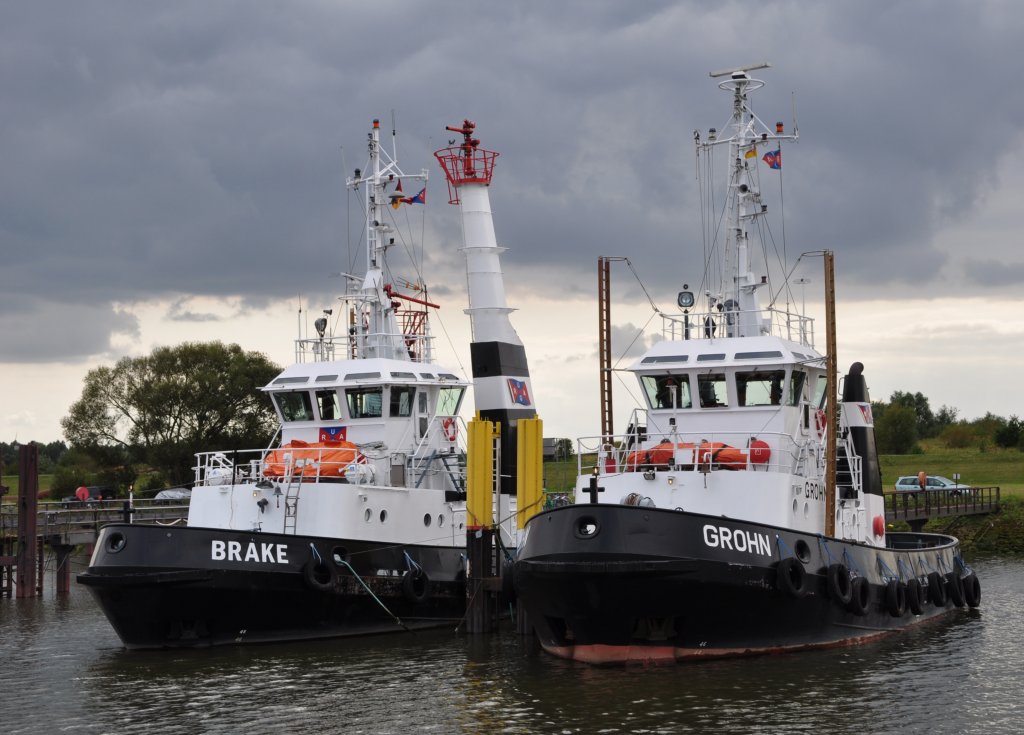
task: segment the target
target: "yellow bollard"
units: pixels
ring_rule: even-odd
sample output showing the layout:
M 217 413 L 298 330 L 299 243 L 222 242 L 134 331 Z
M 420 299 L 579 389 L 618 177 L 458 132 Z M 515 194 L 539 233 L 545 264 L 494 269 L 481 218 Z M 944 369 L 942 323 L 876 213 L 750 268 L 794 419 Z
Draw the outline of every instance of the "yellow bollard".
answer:
M 539 417 L 519 419 L 517 423 L 517 529 L 522 530 L 528 521 L 542 509 L 543 501 L 543 422 Z

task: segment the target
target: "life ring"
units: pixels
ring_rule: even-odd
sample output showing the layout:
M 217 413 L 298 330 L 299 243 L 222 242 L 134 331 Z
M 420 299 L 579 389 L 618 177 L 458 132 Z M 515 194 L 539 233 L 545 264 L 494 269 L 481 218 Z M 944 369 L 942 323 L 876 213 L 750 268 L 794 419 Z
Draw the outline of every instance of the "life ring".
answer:
M 818 408 L 815 413 L 815 426 L 818 436 L 820 437 L 824 435 L 827 424 L 827 415 L 825 410 Z
M 405 573 L 402 579 L 402 591 L 407 600 L 413 603 L 420 603 L 428 599 L 430 592 L 430 580 L 426 574 L 422 569 L 418 567 Z
M 892 617 L 902 617 L 906 611 L 907 603 L 906 586 L 897 579 L 890 579 L 886 586 L 885 595 L 885 607 Z
M 846 565 L 841 563 L 834 563 L 829 566 L 827 570 L 827 587 L 829 596 L 838 602 L 843 606 L 847 606 L 850 602 L 853 593 L 849 571 Z
M 870 601 L 870 587 L 865 577 L 856 577 L 851 580 L 851 598 L 847 609 L 857 615 L 863 615 L 867 612 Z
M 801 562 L 796 557 L 787 557 L 779 562 L 777 568 L 777 585 L 779 589 L 785 591 L 793 597 L 798 599 L 803 597 L 806 593 L 806 573 Z
M 963 582 L 958 573 L 954 571 L 946 574 L 946 581 L 950 599 L 956 607 L 963 607 L 965 604 L 965 592 Z
M 303 577 L 306 584 L 312 589 L 316 591 L 322 592 L 333 591 L 337 578 L 337 573 L 334 566 L 321 559 L 319 561 L 315 558 L 310 558 L 303 567 Z
M 442 428 L 445 439 L 450 442 L 456 441 L 457 435 L 457 425 L 454 417 L 447 417 L 442 420 Z
M 947 597 L 944 581 L 941 575 L 934 571 L 928 574 L 928 584 L 929 598 L 934 605 L 943 607 L 946 603 Z
M 981 600 L 981 592 L 980 581 L 975 573 L 971 572 L 967 577 L 963 578 L 964 597 L 968 606 L 972 608 L 977 608 Z
M 906 583 L 906 596 L 907 606 L 914 615 L 919 615 L 923 613 L 923 591 L 920 582 L 917 578 L 911 578 Z

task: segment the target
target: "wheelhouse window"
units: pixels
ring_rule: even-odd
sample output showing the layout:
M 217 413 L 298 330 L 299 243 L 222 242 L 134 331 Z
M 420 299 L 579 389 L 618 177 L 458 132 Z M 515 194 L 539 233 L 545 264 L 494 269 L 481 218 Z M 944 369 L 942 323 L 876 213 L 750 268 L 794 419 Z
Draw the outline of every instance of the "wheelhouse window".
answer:
M 819 375 L 815 383 L 814 396 L 813 405 L 820 409 L 824 410 L 826 408 L 827 400 L 827 379 L 825 375 Z
M 337 393 L 334 389 L 329 390 L 319 390 L 315 393 L 320 419 L 326 421 L 336 420 L 341 418 L 340 406 Z
M 698 388 L 701 408 L 728 407 L 728 399 L 727 379 L 725 373 L 709 373 L 698 376 Z
M 785 370 L 760 371 L 741 371 L 736 373 L 737 398 L 739 406 L 761 406 L 780 405 L 782 398 L 785 375 Z
M 790 383 L 790 390 L 787 401 L 788 405 L 793 406 L 798 406 L 803 398 L 803 392 L 806 381 L 806 374 L 802 371 L 794 370 L 791 376 Z
M 415 388 L 410 386 L 392 386 L 390 390 L 390 408 L 389 415 L 393 417 L 406 417 L 411 416 L 414 404 Z
M 310 421 L 314 419 L 311 400 L 308 392 L 282 392 L 271 394 L 282 417 L 285 422 Z
M 367 387 L 346 390 L 345 393 L 348 412 L 351 419 L 377 418 L 382 417 L 382 403 L 383 387 Z
M 436 414 L 442 416 L 453 416 L 457 414 L 465 388 L 462 386 L 455 386 L 451 387 L 442 387 L 439 392 L 437 404 Z
M 677 375 L 644 375 L 640 378 L 650 406 L 655 409 L 664 408 L 689 409 L 692 405 L 688 376 L 684 374 Z

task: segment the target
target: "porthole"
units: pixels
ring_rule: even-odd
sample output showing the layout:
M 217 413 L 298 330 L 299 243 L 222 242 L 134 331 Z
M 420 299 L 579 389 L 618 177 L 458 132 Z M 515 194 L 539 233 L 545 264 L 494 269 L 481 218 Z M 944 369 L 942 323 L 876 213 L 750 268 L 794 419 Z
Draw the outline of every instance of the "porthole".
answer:
M 364 520 L 369 523 L 372 517 L 372 511 L 370 508 L 366 508 L 364 512 Z
M 809 562 L 811 554 L 808 544 L 803 539 L 799 539 L 794 545 L 796 557 L 805 564 Z
M 592 517 L 583 517 L 576 521 L 574 529 L 574 535 L 580 539 L 586 539 L 594 537 L 598 534 L 600 527 L 596 519 Z
M 798 512 L 798 510 L 799 504 L 797 499 L 794 499 L 792 503 L 792 511 L 795 516 Z
M 438 527 L 442 527 L 444 525 L 444 521 L 445 519 L 443 515 L 438 515 L 437 519 L 437 523 Z
M 428 513 L 426 514 L 425 514 L 423 518 L 423 522 L 425 527 L 429 527 L 431 525 L 432 521 L 432 516 Z
M 383 509 L 380 511 L 379 518 L 381 523 L 385 523 L 387 519 L 388 515 L 388 514 L 387 510 Z
M 123 549 L 126 544 L 126 537 L 121 533 L 111 533 L 107 540 L 107 550 L 111 553 L 117 553 Z

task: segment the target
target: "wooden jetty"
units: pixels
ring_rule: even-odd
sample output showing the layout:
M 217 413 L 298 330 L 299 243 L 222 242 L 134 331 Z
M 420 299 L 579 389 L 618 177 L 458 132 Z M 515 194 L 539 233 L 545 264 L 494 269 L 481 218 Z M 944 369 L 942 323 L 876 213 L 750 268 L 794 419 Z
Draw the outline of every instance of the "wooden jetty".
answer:
M 59 595 L 70 592 L 70 557 L 76 547 L 93 545 L 102 525 L 113 522 L 140 522 L 173 525 L 185 522 L 189 505 L 157 504 L 150 500 L 125 500 L 95 501 L 71 504 L 38 500 L 37 448 L 33 445 L 22 445 L 19 450 L 20 492 L 16 503 L 0 503 L 0 596 L 23 598 L 43 596 L 46 546 L 53 550 L 56 558 L 56 590 Z
M 913 531 L 920 532 L 928 519 L 993 513 L 999 511 L 1000 501 L 1000 488 L 995 486 L 952 490 L 946 489 L 891 493 L 886 495 L 886 522 L 903 521 L 908 523 Z

